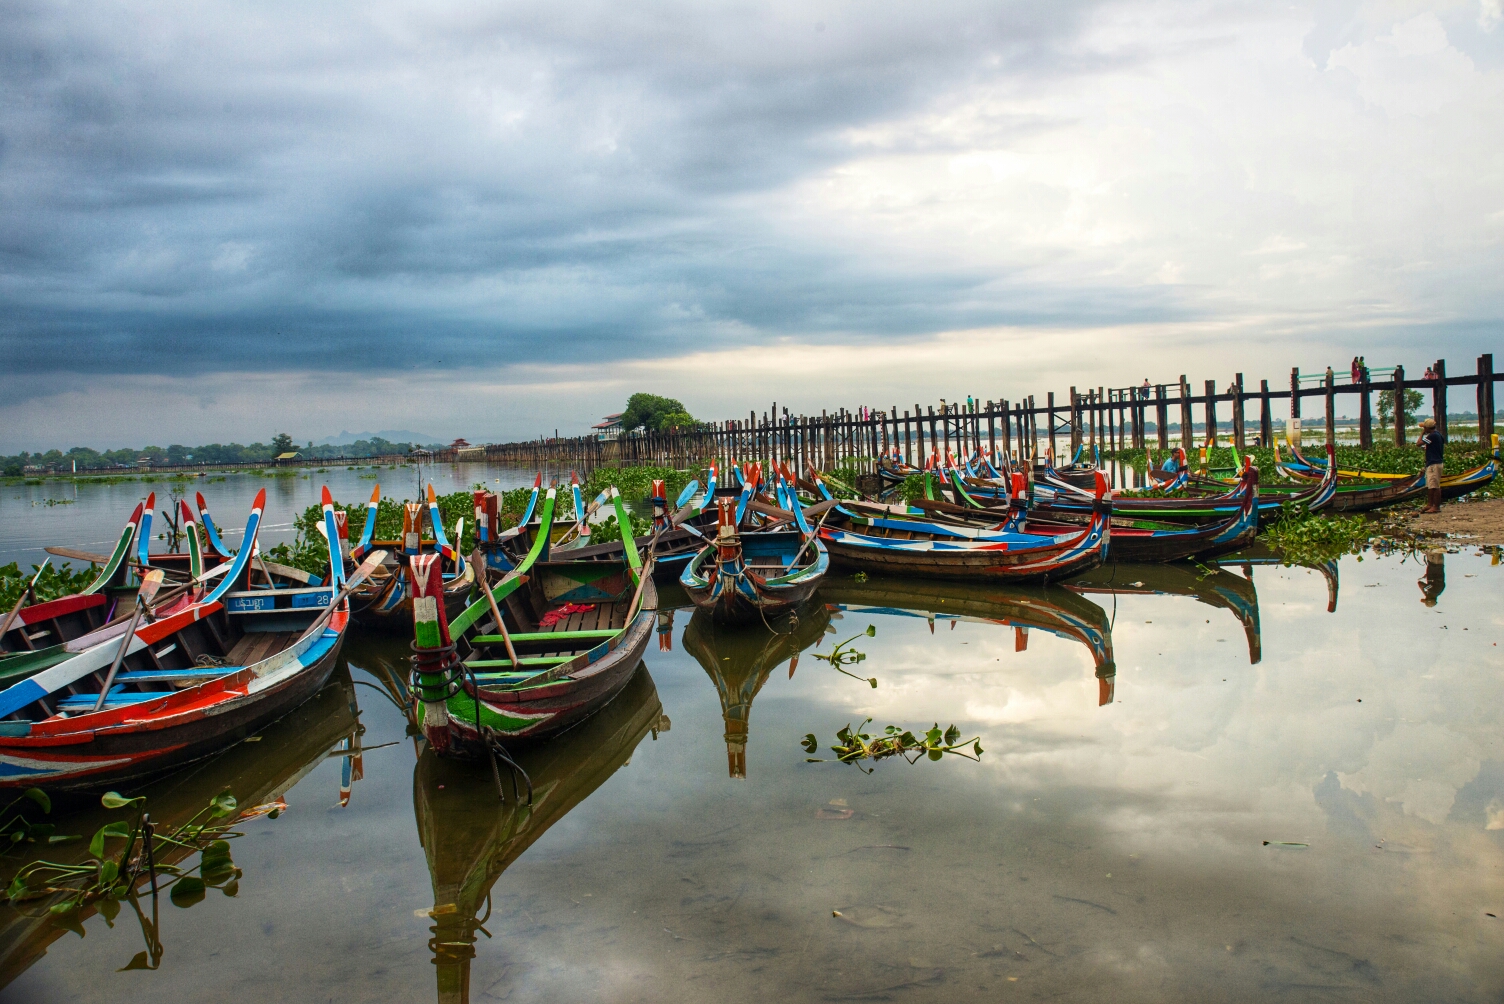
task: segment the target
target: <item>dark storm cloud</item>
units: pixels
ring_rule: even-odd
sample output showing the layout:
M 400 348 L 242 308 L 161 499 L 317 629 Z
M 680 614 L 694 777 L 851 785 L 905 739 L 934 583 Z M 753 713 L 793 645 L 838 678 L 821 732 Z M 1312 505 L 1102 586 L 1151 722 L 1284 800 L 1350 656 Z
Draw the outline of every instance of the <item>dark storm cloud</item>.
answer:
M 1127 320 L 1176 312 L 1158 297 L 1074 288 L 1067 294 L 1014 276 L 859 260 L 770 225 L 751 199 L 854 157 L 846 131 L 924 109 L 967 80 L 1017 78 L 1025 88 L 1086 69 L 1072 47 L 1082 6 L 958 2 L 926 5 L 571 6 L 198 5 L 162 11 L 104 5 L 0 3 L 0 353 L 12 372 L 406 367 L 468 358 L 560 360 L 674 352 L 787 333 L 909 336 L 950 328 L 1054 318 Z

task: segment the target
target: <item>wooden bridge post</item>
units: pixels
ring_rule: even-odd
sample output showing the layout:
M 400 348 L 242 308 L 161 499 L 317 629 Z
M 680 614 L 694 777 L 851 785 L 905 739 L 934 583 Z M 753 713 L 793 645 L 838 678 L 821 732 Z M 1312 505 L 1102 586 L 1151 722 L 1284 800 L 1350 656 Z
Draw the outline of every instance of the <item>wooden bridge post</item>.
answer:
M 1208 447 L 1215 447 L 1217 443 L 1218 421 L 1216 411 L 1216 389 L 1215 380 L 1205 380 L 1206 401 L 1205 408 L 1206 432 L 1206 440 Z
M 1393 380 L 1394 416 L 1394 446 L 1403 448 L 1406 444 L 1405 432 L 1406 428 L 1404 378 L 1404 369 L 1401 364 L 1395 368 Z
M 1056 416 L 1055 397 L 1053 392 L 1047 392 L 1048 445 L 1051 456 L 1056 457 Z
M 1366 366 L 1360 374 L 1359 393 L 1359 447 L 1366 450 L 1372 449 L 1373 444 L 1372 429 L 1371 386 Z
M 1168 404 L 1166 394 L 1165 385 L 1157 384 L 1155 389 L 1156 403 L 1156 428 L 1158 448 L 1163 451 L 1168 449 Z
M 1326 439 L 1327 444 L 1335 446 L 1336 442 L 1335 421 L 1335 376 L 1329 372 L 1324 381 L 1324 392 Z
M 1186 375 L 1182 374 L 1179 382 L 1180 404 L 1180 436 L 1183 448 L 1189 453 L 1194 447 L 1193 438 L 1194 438 L 1189 384 Z
M 988 450 L 990 460 L 996 449 L 995 422 L 995 406 L 993 401 L 989 400 L 987 404 Z
M 1240 452 L 1246 451 L 1245 419 L 1244 408 L 1244 375 L 1240 372 L 1235 377 L 1232 407 L 1232 431 L 1234 444 Z
M 1260 397 L 1260 440 L 1263 447 L 1268 448 L 1272 447 L 1273 436 L 1271 400 L 1268 380 L 1261 380 Z
M 1479 442 L 1486 448 L 1491 445 L 1491 437 L 1494 430 L 1494 412 L 1492 353 L 1480 355 L 1477 364 L 1478 377 L 1477 396 L 1477 411 L 1479 418 Z
M 1075 386 L 1070 386 L 1070 449 L 1073 457 L 1082 444 L 1083 440 L 1080 417 L 1081 413 L 1080 397 Z
M 1435 362 L 1433 369 L 1435 379 L 1432 393 L 1433 399 L 1433 416 L 1436 422 L 1437 430 L 1444 438 L 1447 434 L 1447 398 L 1445 364 L 1445 359 L 1440 359 Z
M 1300 378 L 1298 368 L 1292 368 L 1291 375 L 1291 405 L 1290 418 L 1301 418 L 1300 401 Z

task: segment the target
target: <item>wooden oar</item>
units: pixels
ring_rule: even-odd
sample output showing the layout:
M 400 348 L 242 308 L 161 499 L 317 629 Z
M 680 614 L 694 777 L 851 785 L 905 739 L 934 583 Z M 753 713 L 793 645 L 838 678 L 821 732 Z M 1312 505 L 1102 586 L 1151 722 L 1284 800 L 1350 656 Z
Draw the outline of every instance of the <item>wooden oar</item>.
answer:
M 489 587 L 478 547 L 472 555 L 472 565 L 476 579 L 486 599 L 514 669 L 518 667 L 520 663 L 498 607 L 497 603 Z
M 102 710 L 113 682 L 135 634 L 136 627 L 142 615 L 157 593 L 163 580 L 163 575 L 161 569 L 152 569 L 144 575 L 135 599 L 135 609 L 101 689 L 93 711 L 97 713 Z
M 27 600 L 28 596 L 31 596 L 43 570 L 49 565 L 51 559 L 44 559 L 30 583 L 23 589 L 15 605 L 7 615 L 3 623 L 0 627 L 0 638 L 8 632 Z
M 111 560 L 110 556 L 104 555 L 64 546 L 50 546 L 43 549 L 48 553 L 56 556 L 89 562 L 93 564 L 104 565 Z

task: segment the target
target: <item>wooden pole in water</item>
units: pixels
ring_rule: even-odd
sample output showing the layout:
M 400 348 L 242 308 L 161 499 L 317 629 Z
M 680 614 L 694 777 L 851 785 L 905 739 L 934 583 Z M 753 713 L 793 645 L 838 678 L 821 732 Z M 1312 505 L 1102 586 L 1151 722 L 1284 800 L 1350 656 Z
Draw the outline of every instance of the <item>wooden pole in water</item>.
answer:
M 1168 406 L 1165 385 L 1159 383 L 1156 387 L 1156 417 L 1158 446 L 1161 451 L 1168 451 Z
M 1206 401 L 1205 406 L 1206 430 L 1206 442 L 1209 447 L 1215 447 L 1217 443 L 1216 387 L 1214 380 L 1205 380 Z
M 1491 439 L 1494 429 L 1494 413 L 1492 353 L 1480 355 L 1477 365 L 1479 382 L 1477 388 L 1479 424 L 1479 442 L 1486 448 L 1491 445 Z
M 1244 378 L 1242 373 L 1237 373 L 1235 378 L 1234 387 L 1232 422 L 1234 443 L 1240 452 L 1246 451 L 1244 403 Z
M 1394 446 L 1403 448 L 1406 444 L 1405 431 L 1406 427 L 1404 377 L 1404 369 L 1402 365 L 1395 367 L 1393 381 L 1394 421 Z
M 1328 445 L 1335 446 L 1336 441 L 1335 426 L 1335 392 L 1334 375 L 1329 372 L 1324 381 L 1324 392 L 1326 435 L 1326 441 Z
M 1260 437 L 1263 447 L 1268 448 L 1272 446 L 1273 434 L 1271 401 L 1268 380 L 1261 380 L 1261 388 Z
M 1438 359 L 1435 363 L 1433 369 L 1435 376 L 1433 391 L 1433 416 L 1436 422 L 1437 430 L 1444 438 L 1447 434 L 1447 399 L 1445 359 Z
M 1360 447 L 1366 451 L 1373 447 L 1372 429 L 1371 388 L 1366 366 L 1360 374 L 1360 395 L 1359 432 Z
M 1180 436 L 1183 448 L 1189 453 L 1193 448 L 1193 436 L 1191 405 L 1189 384 L 1186 375 L 1182 374 L 1179 381 L 1180 404 Z

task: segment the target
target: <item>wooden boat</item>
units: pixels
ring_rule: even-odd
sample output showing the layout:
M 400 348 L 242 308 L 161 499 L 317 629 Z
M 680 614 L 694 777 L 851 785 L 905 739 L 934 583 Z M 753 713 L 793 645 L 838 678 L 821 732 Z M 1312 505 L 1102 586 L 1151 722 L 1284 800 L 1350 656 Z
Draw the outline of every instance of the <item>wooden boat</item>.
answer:
M 472 565 L 456 552 L 445 531 L 434 486 L 428 484 L 426 503 L 404 503 L 403 531 L 397 547 L 350 598 L 353 621 L 363 628 L 389 633 L 409 633 L 412 621 L 412 589 L 408 567 L 412 557 L 423 552 L 425 528 L 432 538 L 432 548 L 451 564 L 444 576 L 444 603 L 450 616 L 457 615 L 469 601 L 475 579 Z M 346 567 L 352 567 L 371 547 L 380 490 L 377 484 L 368 503 L 367 518 L 361 538 L 354 546 L 349 545 L 345 521 L 338 520 L 342 553 L 347 553 Z M 462 519 L 456 530 L 456 541 L 463 532 Z
M 685 487 L 673 508 L 668 507 L 663 482 L 655 480 L 651 502 L 653 509 L 653 534 L 650 540 L 653 574 L 659 584 L 676 582 L 684 567 L 698 554 L 716 521 L 715 498 L 726 496 L 738 498 L 738 492 L 717 483 L 718 471 L 712 464 L 702 493 L 698 478 Z M 575 516 L 562 530 L 551 529 L 544 553 L 545 557 L 567 550 L 558 557 L 574 560 L 626 560 L 621 540 L 591 543 L 591 535 L 580 531 L 602 505 L 617 503 L 620 497 L 614 488 L 603 491 L 581 514 L 581 499 L 577 486 L 571 486 L 575 496 Z M 539 535 L 539 522 L 533 517 L 543 490 L 541 473 L 536 479 L 531 498 L 518 527 L 482 534 L 481 549 L 488 568 L 495 572 L 510 572 L 532 549 Z M 492 504 L 483 491 L 476 493 L 477 513 Z M 628 525 L 625 507 L 616 505 L 619 525 Z
M 777 487 L 779 501 L 791 514 L 799 530 L 740 533 L 734 501 L 722 497 L 718 502 L 718 531 L 713 542 L 705 546 L 683 571 L 679 582 L 696 606 L 709 611 L 717 620 L 727 623 L 753 623 L 775 617 L 805 602 L 815 591 L 829 567 L 829 554 L 806 520 L 796 493 L 786 489 L 780 478 Z
M 1257 593 L 1250 573 L 1238 575 L 1224 567 L 1122 563 L 1106 565 L 1064 583 L 1064 588 L 1083 595 L 1149 595 L 1186 596 L 1206 605 L 1231 612 L 1244 630 L 1251 665 L 1261 662 L 1261 630 Z
M 228 788 L 245 819 L 263 813 L 270 807 L 284 806 L 287 791 L 325 761 L 334 745 L 356 734 L 360 722 L 356 690 L 345 671 L 337 670 L 327 685 L 300 707 L 258 733 L 261 742 L 235 744 L 218 755 L 125 794 L 146 797 L 146 806 L 159 832 L 176 830 L 202 811 L 211 799 Z M 8 985 L 43 956 L 59 938 L 70 935 L 67 927 L 55 922 L 45 900 L 30 905 L 35 909 L 0 907 L 0 988 Z M 54 799 L 51 814 L 41 818 L 59 833 L 91 835 L 104 825 L 122 818 L 121 811 L 104 809 L 97 798 Z M 10 873 L 38 858 L 73 866 L 94 863 L 86 839 L 54 845 L 24 845 L 10 855 Z M 159 865 L 184 865 L 191 852 L 186 848 L 168 848 L 156 859 Z M 135 890 L 150 914 L 148 877 L 143 875 Z M 76 913 L 77 922 L 87 926 L 99 907 L 91 904 Z M 247 884 L 259 879 L 250 868 Z
M 460 1004 L 470 1000 L 470 969 L 477 941 L 497 880 L 528 848 L 628 762 L 643 738 L 669 726 L 647 668 L 641 666 L 621 691 L 620 696 L 593 718 L 553 742 L 518 752 L 517 764 L 533 779 L 531 804 L 497 800 L 489 770 L 424 751 L 413 771 L 413 798 L 418 834 L 431 874 L 434 901 L 430 942 L 440 1004 Z
M 1088 525 L 1057 535 L 991 531 L 910 518 L 895 512 L 882 513 L 879 506 L 864 510 L 859 506 L 837 505 L 819 535 L 828 548 L 833 562 L 865 570 L 937 578 L 1046 582 L 1070 576 L 1100 564 L 1106 558 L 1110 537 L 1110 517 L 1113 505 L 1105 478 L 1098 475 L 1094 510 Z
M 92 582 L 76 594 L 27 604 L 32 598 L 29 587 L 0 622 L 0 681 L 18 678 L 65 659 L 64 645 L 111 622 L 117 608 L 129 610 L 144 573 L 152 568 L 161 569 L 171 585 L 182 586 L 207 570 L 192 512 L 180 502 L 189 550 L 182 554 L 149 554 L 150 530 L 155 493 L 137 505 L 109 555 L 95 554 L 68 547 L 48 547 L 49 554 L 100 565 Z M 162 601 L 171 602 L 182 594 L 171 589 Z M 217 557 L 209 561 L 209 567 L 219 564 Z
M 1255 541 L 1259 519 L 1258 470 L 1246 464 L 1241 486 L 1242 507 L 1222 522 L 1186 525 L 1113 515 L 1108 561 L 1164 562 L 1193 558 L 1208 558 L 1242 549 Z M 1084 523 L 1090 516 L 1073 514 L 1066 518 L 1040 518 L 1028 504 L 1022 474 L 1015 473 L 1012 505 L 1007 509 L 924 500 L 910 503 L 914 510 L 975 526 L 989 526 L 1000 530 L 1060 534 Z M 955 491 L 964 497 L 967 491 L 952 471 Z
M 555 489 L 548 489 L 532 549 L 514 569 L 451 622 L 438 599 L 442 591 L 437 554 L 416 555 L 409 564 L 414 586 L 414 691 L 422 706 L 421 727 L 431 746 L 441 755 L 474 758 L 505 752 L 512 744 L 542 740 L 580 723 L 610 702 L 631 677 L 652 638 L 657 596 L 649 568 L 645 573 L 627 520 L 623 522 L 625 560 L 540 560 L 549 538 L 555 506 Z
M 8 686 L 0 697 L 0 786 L 96 790 L 148 778 L 217 752 L 292 710 L 322 687 L 335 663 L 348 621 L 348 588 L 341 575 L 325 587 L 287 588 L 252 584 L 250 566 L 265 498 L 264 490 L 257 495 L 236 560 L 203 574 L 220 580 L 184 596 L 181 602 L 139 628 L 136 616 L 67 643 L 70 657 Z M 324 489 L 324 511 L 330 539 L 335 540 L 332 499 Z
M 696 659 L 715 685 L 722 708 L 728 772 L 733 780 L 747 777 L 746 751 L 749 739 L 752 702 L 776 667 L 788 661 L 790 679 L 794 674 L 801 653 L 820 642 L 831 619 L 824 603 L 812 603 L 800 608 L 784 630 L 771 632 L 760 627 L 750 628 L 725 625 L 703 610 L 696 610 L 681 636 L 685 650 Z
M 1030 630 L 1039 630 L 1079 643 L 1090 652 L 1099 686 L 1099 707 L 1114 701 L 1115 663 L 1109 617 L 1100 606 L 1076 592 L 1054 585 L 1039 587 L 988 584 L 976 585 L 946 582 L 918 583 L 895 577 L 874 575 L 859 583 L 849 578 L 833 579 L 821 592 L 832 612 L 918 617 L 928 619 L 932 633 L 937 622 L 962 621 L 990 623 L 1014 629 L 1016 651 L 1026 651 Z
M 1224 522 L 1241 512 L 1248 487 L 1245 480 L 1217 495 L 1177 498 L 1117 497 L 1113 503 L 1114 516 L 1121 518 L 1139 518 L 1173 523 L 1196 524 Z M 1083 518 L 1090 510 L 1090 501 L 1071 486 L 1050 482 L 1047 477 L 1036 484 L 1030 511 L 1037 518 L 1061 521 Z M 1298 504 L 1311 511 L 1324 511 L 1333 507 L 1337 488 L 1336 478 L 1333 474 L 1321 482 L 1302 491 L 1278 497 L 1265 497 L 1257 503 L 1260 525 L 1264 526 L 1279 518 L 1285 504 Z

